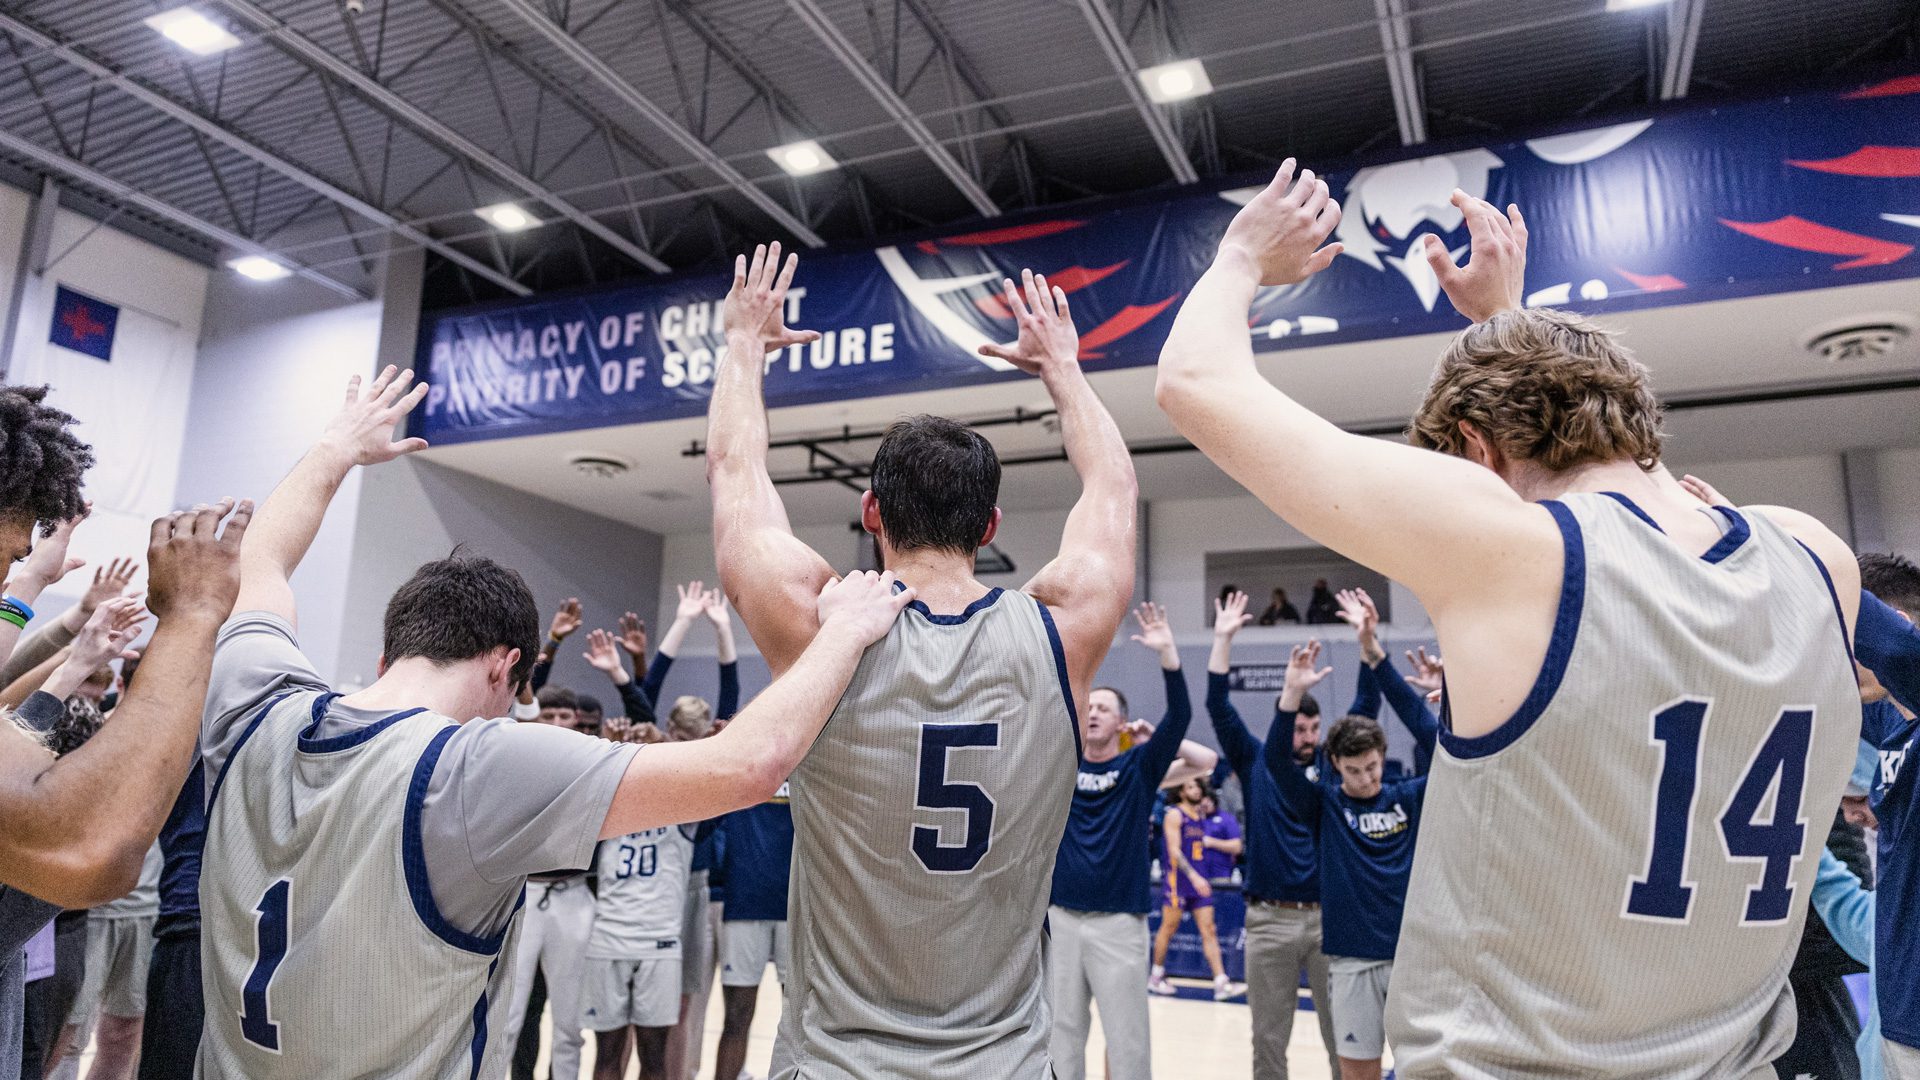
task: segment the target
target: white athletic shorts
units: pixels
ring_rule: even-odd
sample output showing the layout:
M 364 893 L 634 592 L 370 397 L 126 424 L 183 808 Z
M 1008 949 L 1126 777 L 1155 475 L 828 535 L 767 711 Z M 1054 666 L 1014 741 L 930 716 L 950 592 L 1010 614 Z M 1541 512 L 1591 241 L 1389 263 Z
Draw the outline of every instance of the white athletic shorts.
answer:
M 630 1025 L 642 1027 L 672 1027 L 678 1022 L 680 1013 L 682 960 L 679 956 L 643 960 L 610 960 L 589 958 L 584 961 L 580 1008 L 581 1023 L 595 1032 L 617 1030 Z
M 1330 956 L 1330 1004 L 1336 1040 L 1335 1050 L 1339 1057 L 1357 1060 L 1375 1060 L 1383 1056 L 1385 1046 L 1384 1025 L 1384 1008 L 1393 965 L 1392 961 Z
M 781 986 L 785 985 L 790 953 L 788 923 L 784 920 L 739 920 L 722 922 L 721 935 L 721 984 L 728 987 L 754 987 L 760 985 L 767 963 L 773 963 Z

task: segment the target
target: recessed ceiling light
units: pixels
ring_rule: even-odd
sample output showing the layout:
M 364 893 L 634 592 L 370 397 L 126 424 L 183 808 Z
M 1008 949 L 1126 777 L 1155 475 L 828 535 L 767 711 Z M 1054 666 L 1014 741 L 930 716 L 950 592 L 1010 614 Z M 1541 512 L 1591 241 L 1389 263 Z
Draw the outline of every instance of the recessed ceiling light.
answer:
M 271 258 L 261 255 L 248 255 L 229 260 L 227 264 L 229 268 L 249 279 L 262 282 L 274 281 L 288 277 L 292 272 L 287 266 Z
M 1138 71 L 1138 76 L 1151 101 L 1158 103 L 1168 103 L 1197 97 L 1211 92 L 1212 85 L 1202 63 L 1196 59 L 1163 64 Z
M 151 16 L 143 20 L 145 24 L 181 47 L 197 55 L 207 56 L 233 48 L 241 43 L 239 38 L 194 8 L 180 7 Z
M 837 168 L 838 164 L 833 158 L 817 141 L 806 140 L 772 148 L 767 151 L 768 156 L 790 175 L 805 176 Z
M 1669 0 L 1606 0 L 1605 8 L 1606 12 L 1615 12 L 1654 6 L 1666 3 Z
M 496 228 L 506 232 L 515 232 L 524 230 L 540 224 L 539 220 L 514 203 L 500 203 L 480 208 L 475 211 L 476 215 Z

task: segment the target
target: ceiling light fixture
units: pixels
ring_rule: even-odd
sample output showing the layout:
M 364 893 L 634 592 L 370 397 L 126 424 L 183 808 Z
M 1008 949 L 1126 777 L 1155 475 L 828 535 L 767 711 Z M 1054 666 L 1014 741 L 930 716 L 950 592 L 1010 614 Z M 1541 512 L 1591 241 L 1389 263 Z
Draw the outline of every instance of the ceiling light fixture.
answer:
M 1212 85 L 1204 67 L 1199 60 L 1187 60 L 1164 64 L 1140 70 L 1137 75 L 1151 101 L 1162 104 L 1189 99 L 1211 93 Z
M 499 230 L 506 232 L 516 232 L 525 230 L 540 224 L 540 221 L 517 205 L 512 203 L 499 203 L 480 208 L 475 211 L 476 215 Z
M 816 140 L 806 140 L 771 148 L 766 152 L 771 159 L 790 175 L 805 176 L 838 168 L 838 163 Z
M 190 7 L 180 7 L 151 16 L 143 20 L 145 24 L 182 48 L 197 55 L 207 56 L 236 47 L 241 43 L 239 38 L 199 11 Z
M 1669 0 L 1606 0 L 1605 7 L 1606 12 L 1616 12 L 1655 6 L 1667 3 Z
M 229 260 L 227 266 L 242 276 L 257 282 L 268 282 L 282 279 L 291 275 L 292 271 L 282 263 L 263 255 L 248 255 Z

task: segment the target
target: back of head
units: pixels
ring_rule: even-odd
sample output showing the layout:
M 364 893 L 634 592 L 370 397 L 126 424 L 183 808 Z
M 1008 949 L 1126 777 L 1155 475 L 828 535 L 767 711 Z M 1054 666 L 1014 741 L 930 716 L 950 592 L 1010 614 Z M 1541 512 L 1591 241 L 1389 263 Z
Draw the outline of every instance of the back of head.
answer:
M 704 699 L 691 695 L 684 695 L 676 699 L 668 717 L 668 738 L 678 741 L 689 741 L 705 737 L 711 730 L 713 722 L 712 709 Z
M 104 719 L 94 700 L 76 696 L 66 699 L 64 712 L 47 734 L 47 746 L 58 756 L 64 756 L 85 744 L 104 725 Z
M 510 674 L 515 686 L 527 677 L 535 661 L 540 635 L 540 616 L 531 592 L 519 574 L 484 557 L 456 555 L 423 565 L 392 597 L 385 612 L 383 650 L 388 665 L 415 656 L 443 666 L 483 656 L 500 647 L 520 650 L 520 655 Z
M 926 548 L 966 555 L 974 554 L 993 519 L 1002 469 L 993 446 L 974 430 L 952 420 L 924 414 L 898 420 L 889 427 L 874 456 L 871 481 L 887 543 L 895 552 Z
M 1910 560 L 1899 555 L 1888 553 L 1863 553 L 1858 556 L 1862 589 L 1889 606 L 1904 612 L 1920 621 L 1920 567 Z
M 48 533 L 56 523 L 76 516 L 84 509 L 81 487 L 85 472 L 95 463 L 91 448 L 76 437 L 70 429 L 76 418 L 44 403 L 49 387 L 0 386 L 0 517 L 30 526 L 37 522 Z
M 541 688 L 536 695 L 536 701 L 541 710 L 560 709 L 578 709 L 579 701 L 574 692 L 564 687 L 549 685 Z
M 1606 331 L 1575 314 L 1546 308 L 1507 311 L 1462 332 L 1443 354 L 1424 401 L 1407 431 L 1412 445 L 1465 457 L 1467 441 L 1460 429 L 1461 421 L 1470 423 L 1510 461 L 1535 465 L 1555 473 L 1591 464 L 1628 459 L 1649 470 L 1660 461 L 1662 409 L 1651 390 L 1646 369 Z
M 1325 746 L 1327 754 L 1333 758 L 1355 758 L 1375 750 L 1385 753 L 1387 746 L 1384 730 L 1376 719 L 1362 715 L 1350 714 L 1337 721 L 1327 736 Z

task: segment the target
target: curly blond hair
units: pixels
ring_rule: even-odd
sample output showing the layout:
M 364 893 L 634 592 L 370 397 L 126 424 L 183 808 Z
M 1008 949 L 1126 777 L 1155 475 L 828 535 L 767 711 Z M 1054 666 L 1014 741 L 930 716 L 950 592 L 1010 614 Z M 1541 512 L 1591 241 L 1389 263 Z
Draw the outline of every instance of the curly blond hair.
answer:
M 1651 390 L 1647 369 L 1607 331 L 1573 313 L 1543 307 L 1505 312 L 1463 331 L 1443 353 L 1425 399 L 1408 428 L 1412 445 L 1464 457 L 1467 443 L 1459 422 L 1469 422 L 1508 458 L 1558 472 L 1592 464 L 1629 458 L 1645 470 L 1655 468 L 1661 457 L 1663 409 Z

